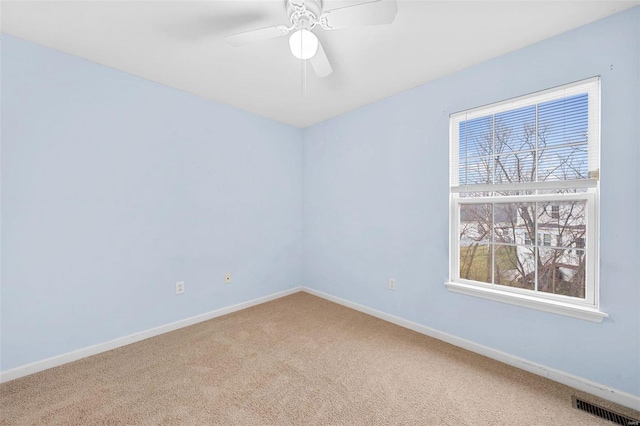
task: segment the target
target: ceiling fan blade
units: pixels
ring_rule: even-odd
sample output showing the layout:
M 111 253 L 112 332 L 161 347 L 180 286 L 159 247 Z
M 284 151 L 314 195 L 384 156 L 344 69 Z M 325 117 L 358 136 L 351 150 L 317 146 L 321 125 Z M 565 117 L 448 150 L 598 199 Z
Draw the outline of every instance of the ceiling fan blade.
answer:
M 397 4 L 395 0 L 378 0 L 376 1 L 330 10 L 325 13 L 321 16 L 321 23 L 323 28 L 328 29 L 337 29 L 353 27 L 389 24 L 394 21 L 397 13 Z
M 225 37 L 225 41 L 229 44 L 236 47 L 266 40 L 286 35 L 289 33 L 289 29 L 283 25 L 279 25 L 277 26 L 269 27 L 227 36 Z
M 313 66 L 316 76 L 320 78 L 327 76 L 333 71 L 325 52 L 323 48 L 321 43 L 319 42 L 316 54 L 310 59 L 311 65 Z

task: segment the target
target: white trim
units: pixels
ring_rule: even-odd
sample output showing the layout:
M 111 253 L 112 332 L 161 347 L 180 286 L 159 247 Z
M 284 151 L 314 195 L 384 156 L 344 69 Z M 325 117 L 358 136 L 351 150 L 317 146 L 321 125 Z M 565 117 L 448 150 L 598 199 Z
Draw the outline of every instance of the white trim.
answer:
M 132 334 L 56 356 L 17 367 L 0 373 L 0 383 L 6 382 L 74 361 L 104 352 L 137 342 L 224 315 L 284 297 L 302 291 L 302 287 L 295 287 L 287 290 L 208 312 L 157 327 Z
M 640 397 L 626 392 L 597 383 L 581 377 L 577 376 L 524 359 L 480 344 L 409 321 L 329 294 L 319 291 L 303 287 L 303 291 L 347 307 L 381 319 L 403 327 L 434 338 L 526 371 L 535 374 L 616 403 L 640 411 Z
M 567 303 L 556 300 L 538 298 L 527 294 L 522 294 L 496 289 L 481 287 L 474 284 L 467 284 L 455 282 L 445 282 L 445 285 L 449 291 L 515 305 L 566 316 L 578 319 L 601 323 L 603 319 L 610 316 L 606 313 L 602 312 L 595 308 L 587 306 L 582 306 L 572 303 Z

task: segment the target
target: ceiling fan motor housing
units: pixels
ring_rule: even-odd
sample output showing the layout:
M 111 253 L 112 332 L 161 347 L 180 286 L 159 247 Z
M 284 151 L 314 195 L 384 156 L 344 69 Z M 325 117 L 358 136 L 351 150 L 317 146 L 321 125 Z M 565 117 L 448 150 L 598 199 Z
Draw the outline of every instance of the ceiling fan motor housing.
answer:
M 320 19 L 322 4 L 322 0 L 286 0 L 287 15 L 288 15 L 291 22 L 297 29 L 312 29 Z
M 322 0 L 285 0 L 285 7 L 290 25 L 282 24 L 240 33 L 224 37 L 230 45 L 238 47 L 252 43 L 289 35 L 289 44 L 293 55 L 297 58 L 305 60 L 309 59 L 318 77 L 324 77 L 332 73 L 332 68 L 322 46 L 317 37 L 312 31 L 317 27 L 326 30 L 330 30 L 353 27 L 390 24 L 394 21 L 397 13 L 397 7 L 396 0 L 385 0 L 373 1 L 327 10 L 323 10 Z

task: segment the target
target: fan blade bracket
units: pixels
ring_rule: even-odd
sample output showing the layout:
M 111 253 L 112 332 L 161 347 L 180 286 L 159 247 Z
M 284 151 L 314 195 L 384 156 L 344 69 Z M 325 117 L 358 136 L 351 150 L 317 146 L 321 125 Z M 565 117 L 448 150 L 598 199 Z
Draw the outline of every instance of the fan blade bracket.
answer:
M 277 26 L 277 28 L 281 33 L 282 37 L 283 36 L 287 35 L 290 31 L 290 28 L 284 25 L 281 25 Z
M 334 28 L 330 25 L 328 21 L 328 17 L 327 13 L 325 13 L 321 15 L 318 22 L 323 29 L 328 30 L 333 30 Z
M 286 3 L 289 5 L 299 10 L 305 7 L 305 0 L 290 0 Z

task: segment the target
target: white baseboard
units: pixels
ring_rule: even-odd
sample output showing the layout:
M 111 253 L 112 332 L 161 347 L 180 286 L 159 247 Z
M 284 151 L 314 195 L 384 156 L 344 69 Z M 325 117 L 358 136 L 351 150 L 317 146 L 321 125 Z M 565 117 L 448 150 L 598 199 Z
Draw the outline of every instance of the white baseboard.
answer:
M 0 383 L 9 381 L 51 368 L 130 344 L 208 320 L 270 301 L 301 291 L 303 287 L 296 287 L 287 290 L 226 307 L 146 330 L 102 343 L 94 345 L 11 369 L 0 373 Z
M 498 361 L 549 379 L 627 407 L 640 411 L 640 397 L 620 390 L 616 389 L 555 369 L 511 355 L 507 353 L 418 324 L 338 297 L 319 291 L 304 287 L 303 291 L 330 301 L 412 330 Z

